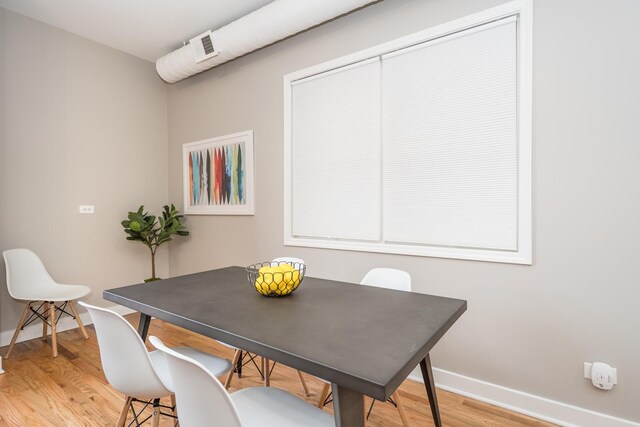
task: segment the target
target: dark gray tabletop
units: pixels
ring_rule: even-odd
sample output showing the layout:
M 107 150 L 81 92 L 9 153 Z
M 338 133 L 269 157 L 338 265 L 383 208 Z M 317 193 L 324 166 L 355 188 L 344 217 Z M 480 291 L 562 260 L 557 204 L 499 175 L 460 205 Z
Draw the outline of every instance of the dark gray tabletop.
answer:
M 265 357 L 381 400 L 386 400 L 466 309 L 466 301 L 422 294 L 390 290 L 310 277 L 306 277 L 298 289 L 290 297 L 268 298 L 258 294 L 249 284 L 243 267 L 228 267 L 220 269 L 104 291 L 104 298 L 193 331 Z

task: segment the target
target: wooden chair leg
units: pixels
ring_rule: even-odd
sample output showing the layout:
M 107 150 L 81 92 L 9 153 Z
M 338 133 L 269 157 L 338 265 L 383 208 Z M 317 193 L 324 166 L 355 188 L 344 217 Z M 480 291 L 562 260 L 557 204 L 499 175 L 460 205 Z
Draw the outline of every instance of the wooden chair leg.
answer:
M 52 355 L 54 358 L 58 356 L 56 329 L 55 305 L 56 303 L 50 302 L 49 307 L 50 317 L 49 315 L 51 329 L 52 345 Z
M 42 336 L 42 340 L 45 341 L 47 340 L 48 328 L 46 317 L 48 313 L 49 309 L 49 304 L 45 302 L 44 305 L 43 316 L 46 318 L 42 320 L 43 326 Z
M 241 354 L 241 350 L 237 349 L 236 348 L 234 355 L 231 368 L 227 375 L 224 385 L 225 389 L 229 388 L 239 360 Z
M 309 390 L 305 380 L 301 372 L 302 371 L 297 370 L 297 373 L 301 383 L 304 390 L 305 396 L 308 397 L 310 396 Z
M 116 427 L 124 427 L 127 417 L 132 399 L 131 397 L 127 396 L 125 400 L 125 402 L 120 414 L 118 420 L 116 424 Z
M 160 414 L 159 399 L 154 399 L 153 408 L 153 412 L 151 420 L 152 427 L 159 427 L 160 419 Z
M 6 354 L 3 358 L 8 359 L 17 339 L 20 332 L 26 320 L 32 304 L 30 301 L 25 308 L 13 336 Z
M 331 387 L 331 383 L 324 383 L 323 387 L 321 391 L 319 399 L 317 403 L 318 408 L 323 408 L 325 400 L 327 399 Z
M 262 365 L 264 376 L 264 384 L 265 388 L 270 386 L 269 365 L 269 359 L 262 357 Z
M 399 393 L 397 389 L 392 395 L 392 398 L 395 403 L 399 413 L 402 423 L 404 427 L 408 427 L 409 425 L 407 418 L 407 416 L 403 405 L 401 399 L 401 398 Z
M 178 416 L 176 400 L 175 394 L 173 394 L 170 396 L 172 409 L 173 414 L 177 417 Z
M 69 301 L 68 304 L 79 326 L 79 328 L 85 340 L 88 340 L 89 338 L 85 328 L 77 311 L 75 305 L 73 301 Z

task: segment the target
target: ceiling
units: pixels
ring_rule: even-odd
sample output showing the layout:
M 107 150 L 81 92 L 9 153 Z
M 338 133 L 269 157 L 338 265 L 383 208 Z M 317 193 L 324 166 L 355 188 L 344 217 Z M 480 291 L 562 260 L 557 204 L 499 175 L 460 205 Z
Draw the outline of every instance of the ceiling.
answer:
M 147 60 L 153 61 L 181 46 L 183 42 L 205 31 L 217 29 L 273 1 L 272 0 L 85 0 L 0 0 L 0 7 L 16 12 Z

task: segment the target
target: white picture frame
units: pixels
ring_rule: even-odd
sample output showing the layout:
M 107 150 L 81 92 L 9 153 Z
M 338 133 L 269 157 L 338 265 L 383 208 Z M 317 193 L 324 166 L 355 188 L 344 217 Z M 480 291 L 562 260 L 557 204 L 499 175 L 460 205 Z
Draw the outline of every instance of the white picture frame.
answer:
M 236 133 L 183 144 L 183 199 L 184 207 L 183 212 L 187 215 L 254 215 L 254 168 L 253 145 L 253 130 Z

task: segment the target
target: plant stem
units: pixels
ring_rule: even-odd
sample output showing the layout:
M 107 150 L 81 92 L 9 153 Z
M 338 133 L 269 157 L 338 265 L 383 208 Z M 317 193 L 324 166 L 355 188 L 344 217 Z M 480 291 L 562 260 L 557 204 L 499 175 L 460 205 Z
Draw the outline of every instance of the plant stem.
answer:
M 151 250 L 152 271 L 152 279 L 156 279 L 155 270 L 155 251 Z

